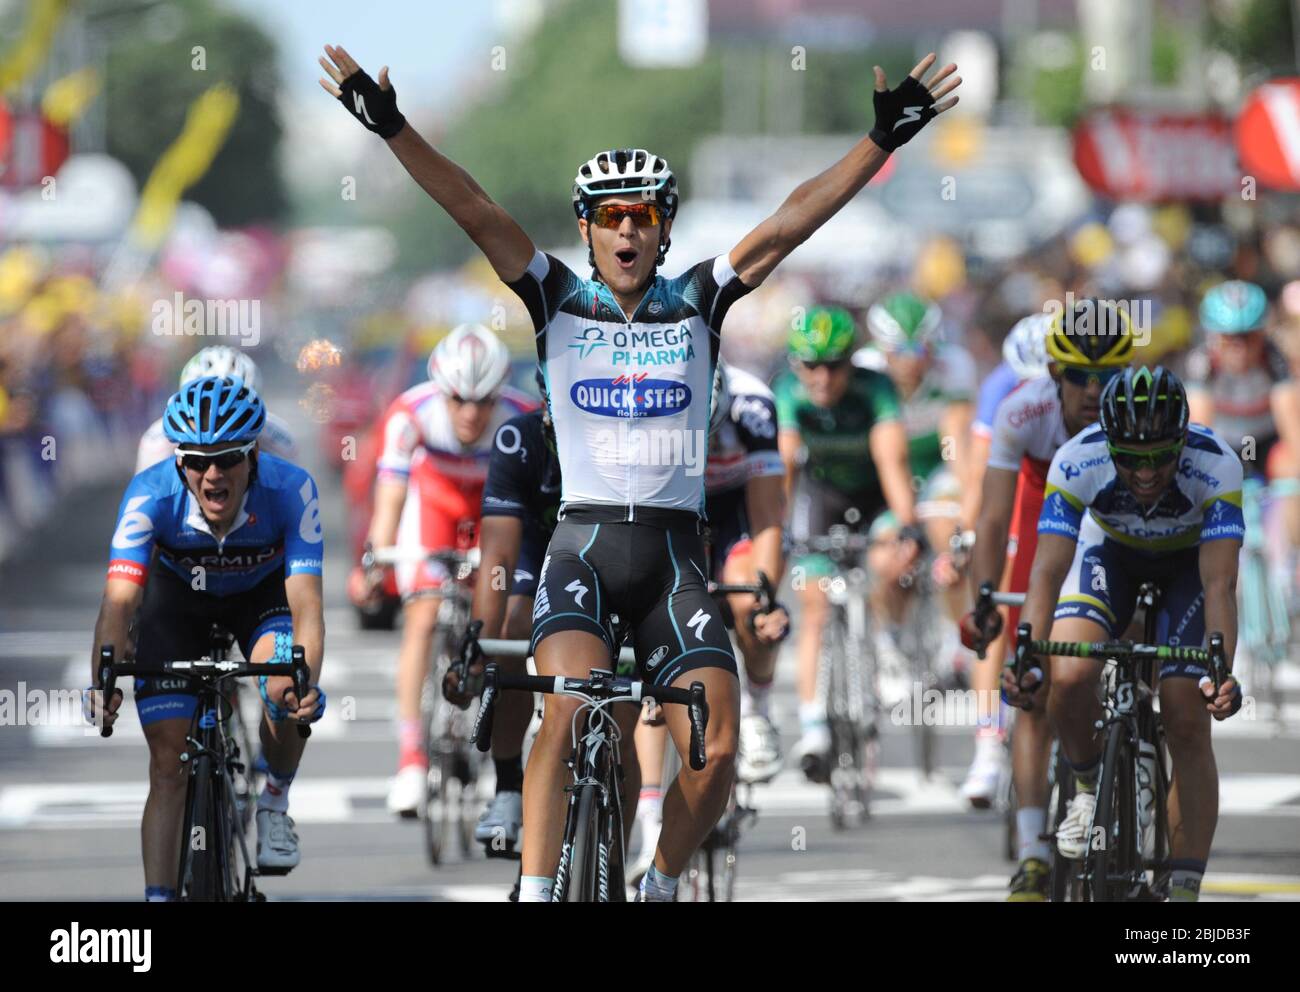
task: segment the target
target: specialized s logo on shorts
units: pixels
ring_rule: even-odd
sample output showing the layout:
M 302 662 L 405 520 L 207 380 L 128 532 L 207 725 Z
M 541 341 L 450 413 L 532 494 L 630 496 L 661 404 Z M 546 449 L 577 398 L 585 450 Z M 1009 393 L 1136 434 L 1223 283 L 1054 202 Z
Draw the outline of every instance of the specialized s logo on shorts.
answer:
M 698 609 L 686 625 L 694 630 L 697 640 L 704 641 L 703 632 L 706 625 L 711 617 L 701 609 Z
M 565 590 L 573 594 L 576 605 L 581 609 L 583 605 L 582 600 L 584 595 L 589 591 L 587 586 L 579 579 L 575 579 L 565 586 Z

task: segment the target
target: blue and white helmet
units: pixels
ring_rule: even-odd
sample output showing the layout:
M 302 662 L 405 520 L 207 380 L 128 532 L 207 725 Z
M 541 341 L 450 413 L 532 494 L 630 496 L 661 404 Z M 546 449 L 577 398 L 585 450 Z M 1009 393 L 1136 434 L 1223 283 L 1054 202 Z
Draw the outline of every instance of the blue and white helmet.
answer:
M 1021 381 L 1047 375 L 1049 359 L 1046 342 L 1052 323 L 1051 313 L 1037 312 L 1019 320 L 1008 333 L 1003 343 L 1003 358 Z
M 164 433 L 175 444 L 208 445 L 226 442 L 246 442 L 256 440 L 266 423 L 266 409 L 258 394 L 237 376 L 221 377 L 210 376 L 192 380 L 169 399 L 163 418 Z

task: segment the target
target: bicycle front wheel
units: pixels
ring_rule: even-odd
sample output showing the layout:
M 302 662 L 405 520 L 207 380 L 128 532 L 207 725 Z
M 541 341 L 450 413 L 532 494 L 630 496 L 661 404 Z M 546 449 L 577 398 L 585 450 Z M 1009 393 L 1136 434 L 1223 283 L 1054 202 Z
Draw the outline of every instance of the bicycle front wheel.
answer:
M 212 760 L 207 754 L 201 754 L 194 759 L 187 794 L 187 813 L 183 835 L 178 881 L 186 900 L 192 902 L 207 902 L 220 901 L 222 893 L 221 839 L 213 787 Z
M 572 819 L 572 836 L 564 902 L 597 902 L 598 883 L 599 835 L 598 823 L 599 803 L 598 787 L 589 784 L 577 786 L 577 794 L 570 808 Z
M 1133 887 L 1141 864 L 1137 827 L 1135 753 L 1126 724 L 1119 722 L 1111 725 L 1108 732 L 1099 782 L 1093 834 L 1089 841 L 1092 890 L 1094 901 L 1124 901 Z

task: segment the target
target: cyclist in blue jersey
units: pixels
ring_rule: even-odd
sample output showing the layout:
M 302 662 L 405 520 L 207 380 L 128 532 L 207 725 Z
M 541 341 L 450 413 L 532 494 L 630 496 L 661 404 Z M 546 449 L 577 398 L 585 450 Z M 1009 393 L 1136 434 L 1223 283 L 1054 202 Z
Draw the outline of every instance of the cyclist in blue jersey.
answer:
M 1093 642 L 1121 638 L 1133 615 L 1139 584 L 1155 580 L 1162 589 L 1157 628 L 1161 644 L 1201 646 L 1208 630 L 1222 632 L 1229 669 L 1236 646 L 1237 624 L 1235 591 L 1239 551 L 1245 533 L 1241 505 L 1242 464 L 1233 449 L 1213 430 L 1189 423 L 1187 396 L 1177 376 L 1160 367 L 1128 369 L 1110 381 L 1101 397 L 1101 424 L 1084 429 L 1058 450 L 1050 465 L 1033 568 L 1022 617 L 1037 638 Z M 1210 719 L 1224 720 L 1241 708 L 1242 690 L 1233 677 L 1225 680 L 1217 693 L 1204 666 L 1173 660 L 1160 665 L 1158 688 L 1160 709 L 1173 769 L 1168 812 L 1172 838 L 1169 900 L 1196 901 L 1218 815 L 1218 775 L 1211 743 Z M 1103 662 L 1097 659 L 1052 657 L 1045 681 L 1031 672 L 1022 688 L 1004 671 L 1003 688 L 1012 703 L 1034 698 L 1025 688 L 1039 685 L 1033 706 L 1046 705 L 1078 789 L 1056 834 L 1057 849 L 1064 858 L 1082 859 L 1091 840 L 1102 742 L 1094 727 L 1103 715 L 1097 689 Z
M 237 377 L 200 377 L 169 398 L 163 421 L 168 438 L 177 448 L 172 459 L 156 463 L 131 479 L 120 506 L 92 655 L 92 684 L 97 681 L 98 647 L 106 644 L 145 665 L 206 655 L 213 622 L 232 632 L 250 663 L 289 659 L 291 644 L 303 645 L 313 684 L 305 699 L 296 698 L 291 677 L 264 677 L 258 681 L 267 716 L 260 729 L 266 782 L 257 806 L 258 865 L 284 871 L 299 863 L 298 842 L 288 810 L 288 792 L 305 744 L 284 721 L 314 722 L 324 713 L 325 697 L 316 686 L 321 669 L 324 633 L 321 588 L 323 549 L 317 489 L 310 475 L 298 466 L 256 450 L 267 415 L 261 399 Z M 198 698 L 186 678 L 136 679 L 135 700 L 150 753 L 150 788 L 141 825 L 147 899 L 175 898 L 186 778 L 180 758 Z M 88 692 L 88 714 L 113 724 L 122 698 L 119 691 L 106 704 L 93 689 Z M 133 645 L 129 630 L 138 611 Z
M 657 684 L 704 683 L 710 710 L 704 770 L 685 769 L 664 798 L 664 823 L 654 864 L 641 882 L 643 900 L 671 900 L 688 859 L 715 823 L 730 794 L 738 733 L 739 689 L 730 643 L 705 581 L 702 531 L 710 396 L 723 322 L 732 303 L 762 283 L 775 267 L 859 192 L 893 152 L 956 102 L 956 65 L 948 65 L 923 84 L 936 59 L 928 55 L 899 87 L 889 91 L 883 71 L 876 68 L 875 127 L 840 160 L 796 189 L 776 211 L 726 254 L 698 263 L 673 280 L 659 276 L 678 203 L 677 181 L 664 159 L 638 148 L 603 151 L 579 167 L 571 199 L 593 274 L 585 279 L 539 249 L 513 219 L 461 168 L 428 145 L 402 117 L 385 67 L 376 84 L 342 48 L 327 46 L 322 85 L 361 124 L 381 136 L 422 188 L 467 232 L 500 277 L 528 305 L 563 472 L 560 517 L 542 566 L 534 612 L 534 654 L 539 673 L 574 675 L 609 666 L 610 645 L 603 621 L 613 612 L 632 626 L 640 675 Z M 560 852 L 573 699 L 551 698 L 525 774 L 522 901 L 549 901 Z M 689 741 L 689 715 L 678 706 L 665 714 L 674 743 L 684 753 Z

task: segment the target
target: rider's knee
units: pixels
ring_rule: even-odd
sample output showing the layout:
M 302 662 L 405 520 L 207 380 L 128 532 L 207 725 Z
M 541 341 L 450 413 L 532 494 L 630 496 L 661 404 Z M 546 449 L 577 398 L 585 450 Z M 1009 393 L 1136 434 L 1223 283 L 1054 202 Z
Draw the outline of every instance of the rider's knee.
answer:
M 1209 749 L 1211 736 L 1209 721 L 1204 710 L 1198 707 L 1162 707 L 1161 718 L 1168 747 L 1173 751 L 1183 753 Z
M 184 741 L 153 741 L 150 746 L 149 776 L 150 788 L 154 793 L 184 793 L 188 783 L 180 757 L 185 748 Z

